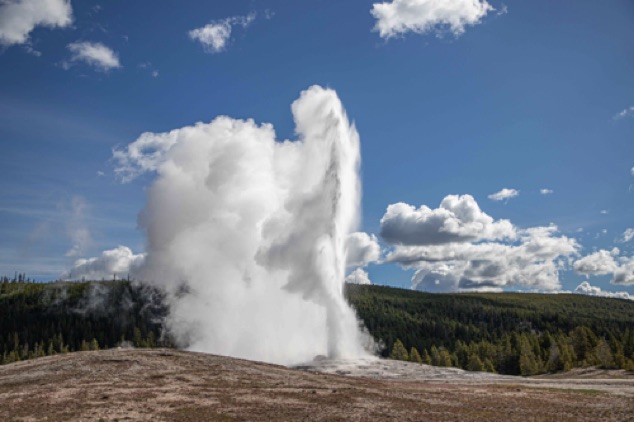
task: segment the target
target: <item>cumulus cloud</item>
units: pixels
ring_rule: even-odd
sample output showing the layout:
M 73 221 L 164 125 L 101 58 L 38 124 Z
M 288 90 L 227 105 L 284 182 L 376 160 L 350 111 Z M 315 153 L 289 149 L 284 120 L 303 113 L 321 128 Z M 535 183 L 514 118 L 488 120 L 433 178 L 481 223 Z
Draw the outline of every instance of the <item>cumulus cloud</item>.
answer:
M 511 223 L 507 220 L 495 220 L 481 210 L 473 197 L 469 195 L 449 195 L 443 199 L 439 207 L 433 210 L 424 205 L 417 209 L 410 205 L 403 203 L 390 204 L 381 220 L 380 236 L 388 243 L 406 245 L 434 245 L 457 242 L 502 239 L 515 237 L 515 231 Z
M 372 283 L 367 272 L 361 268 L 357 268 L 346 277 L 345 282 L 350 284 L 371 285 Z
M 494 193 L 495 194 L 488 195 L 488 198 L 494 201 L 501 201 L 510 199 L 518 196 L 519 195 L 519 191 L 515 189 L 512 189 L 504 188 L 498 192 Z
M 614 258 L 620 254 L 619 248 L 615 248 L 610 251 L 604 250 L 600 250 L 575 261 L 573 267 L 577 273 L 588 276 L 593 275 L 604 275 L 614 273 L 618 267 L 618 265 Z
M 552 291 L 560 288 L 559 271 L 565 267 L 565 261 L 578 253 L 579 246 L 575 239 L 558 235 L 558 228 L 554 226 L 518 229 L 507 220 L 495 221 L 481 210 L 473 198 L 468 195 L 459 196 L 449 195 L 437 210 L 432 210 L 425 206 L 417 209 L 402 203 L 398 207 L 390 206 L 382 220 L 381 235 L 394 245 L 384 261 L 400 264 L 403 268 L 416 270 L 412 280 L 413 288 L 428 291 L 499 291 L 511 285 Z
M 613 117 L 614 120 L 618 120 L 630 117 L 634 117 L 634 106 L 630 106 L 629 108 L 626 108 L 614 116 Z
M 72 269 L 61 276 L 66 280 L 76 280 L 80 279 L 93 280 L 110 279 L 114 277 L 119 278 L 125 278 L 137 274 L 145 260 L 145 254 L 134 254 L 131 249 L 125 246 L 118 246 L 117 248 L 110 250 L 103 251 L 101 256 L 84 259 L 78 259 L 74 264 Z
M 558 229 L 554 226 L 517 230 L 517 241 L 513 244 L 494 242 L 470 243 L 456 243 L 444 245 L 404 247 L 399 245 L 387 256 L 387 261 L 396 262 L 405 267 L 417 270 L 412 280 L 413 287 L 421 290 L 444 291 L 462 291 L 488 289 L 500 289 L 513 286 L 527 287 L 533 289 L 554 290 L 560 288 L 559 272 L 564 264 L 562 260 L 578 253 L 579 246 L 575 240 L 564 236 L 556 236 Z
M 63 63 L 66 68 L 70 67 L 72 63 L 83 62 L 101 71 L 109 71 L 109 70 L 121 67 L 118 56 L 113 50 L 101 43 L 81 42 L 77 42 L 66 45 L 72 54 L 70 60 L 70 62 Z
M 553 190 L 545 188 L 541 189 L 540 190 L 540 194 L 545 195 L 553 194 L 554 192 Z
M 73 21 L 71 4 L 69 0 L 4 0 L 0 2 L 0 45 L 8 46 L 27 43 L 29 39 L 29 34 L 38 26 L 44 26 L 52 28 L 59 27 L 68 27 Z
M 221 20 L 213 21 L 203 27 L 191 30 L 188 34 L 191 40 L 200 42 L 207 53 L 218 53 L 226 49 L 227 44 L 231 36 L 233 26 L 237 25 L 246 28 L 255 20 L 255 12 L 245 16 L 238 16 L 226 18 Z
M 612 284 L 630 285 L 634 285 L 634 256 L 629 258 L 625 257 L 620 258 L 619 262 L 619 266 L 616 270 L 613 275 Z
M 595 286 L 590 285 L 587 281 L 583 281 L 580 285 L 576 287 L 574 293 L 600 297 L 617 298 L 630 300 L 634 300 L 634 297 L 630 296 L 628 292 L 612 292 L 604 291 L 600 288 Z
M 393 0 L 389 2 L 374 3 L 370 13 L 377 19 L 374 29 L 382 38 L 387 39 L 409 32 L 422 34 L 430 32 L 441 34 L 448 29 L 455 37 L 464 33 L 467 26 L 479 24 L 484 16 L 491 11 L 496 10 L 485 0 Z
M 634 237 L 634 229 L 632 228 L 627 228 L 624 232 L 622 236 L 622 242 L 625 243 L 631 241 Z
M 576 261 L 573 266 L 577 273 L 587 276 L 595 276 L 612 274 L 612 278 L 611 282 L 615 284 L 630 285 L 634 285 L 634 257 L 619 257 L 620 252 L 618 248 L 614 248 L 610 251 L 604 250 L 600 250 L 584 257 Z
M 378 240 L 374 234 L 370 235 L 363 232 L 356 232 L 349 235 L 347 241 L 347 267 L 363 267 L 380 259 L 381 251 Z

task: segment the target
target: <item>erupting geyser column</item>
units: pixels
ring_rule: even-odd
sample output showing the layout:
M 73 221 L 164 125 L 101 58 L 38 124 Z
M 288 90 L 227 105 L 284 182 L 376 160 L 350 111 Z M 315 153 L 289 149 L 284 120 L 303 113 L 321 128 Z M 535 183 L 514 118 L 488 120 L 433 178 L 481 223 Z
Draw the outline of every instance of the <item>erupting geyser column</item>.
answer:
M 271 125 L 220 117 L 208 124 L 199 124 L 162 134 L 146 133 L 124 150 L 115 152 L 120 176 L 128 179 L 146 171 L 156 171 L 158 175 L 148 192 L 147 205 L 140 217 L 140 224 L 148 233 L 148 254 L 142 278 L 159 285 L 167 291 L 171 307 L 168 324 L 179 345 L 196 350 L 287 364 L 309 360 L 321 353 L 331 357 L 354 358 L 365 356 L 362 337 L 355 314 L 344 299 L 343 292 L 346 258 L 346 237 L 357 228 L 360 200 L 359 163 L 359 138 L 334 91 L 315 86 L 303 92 L 292 106 L 299 140 L 277 142 Z
M 322 305 L 326 309 L 327 351 L 329 357 L 358 357 L 360 341 L 356 318 L 343 296 L 346 259 L 346 236 L 356 230 L 359 218 L 360 194 L 359 170 L 360 162 L 359 135 L 348 121 L 342 106 L 334 91 L 313 87 L 303 93 L 292 107 L 302 148 L 302 156 L 298 158 L 298 175 L 285 175 L 293 184 L 284 204 L 288 217 L 285 233 L 271 232 L 274 241 L 271 246 L 262 250 L 265 265 L 289 269 L 288 282 L 284 288 Z

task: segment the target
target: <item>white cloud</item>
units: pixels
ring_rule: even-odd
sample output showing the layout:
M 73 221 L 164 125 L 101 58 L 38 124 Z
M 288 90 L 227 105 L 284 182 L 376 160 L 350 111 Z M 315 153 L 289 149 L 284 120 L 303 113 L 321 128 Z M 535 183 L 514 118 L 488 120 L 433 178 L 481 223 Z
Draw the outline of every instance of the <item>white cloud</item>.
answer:
M 156 171 L 163 161 L 165 153 L 175 145 L 182 134 L 180 130 L 174 130 L 170 132 L 157 134 L 149 132 L 143 134 L 134 142 L 128 145 L 125 150 L 117 149 L 113 150 L 113 158 L 119 163 L 115 170 L 115 175 L 121 182 L 126 183 L 134 179 L 138 176 L 143 173 Z M 196 127 L 204 130 L 202 123 L 198 123 Z
M 391 204 L 382 221 L 381 235 L 396 246 L 387 255 L 386 262 L 395 262 L 407 269 L 415 269 L 416 273 L 412 279 L 413 288 L 430 291 L 497 291 L 510 286 L 518 286 L 552 291 L 560 288 L 559 271 L 565 267 L 564 260 L 578 254 L 579 246 L 575 239 L 557 235 L 557 226 L 517 229 L 507 220 L 495 220 L 483 213 L 470 195 L 459 196 L 448 196 L 438 209 L 432 210 L 424 206 L 417 210 L 406 204 Z
M 75 280 L 82 279 L 91 280 L 112 279 L 114 275 L 118 278 L 126 278 L 128 275 L 133 276 L 141 267 L 145 260 L 145 254 L 134 254 L 131 249 L 125 246 L 118 246 L 117 248 L 110 250 L 103 251 L 101 256 L 85 259 L 80 259 L 75 262 L 73 268 L 61 276 L 67 280 Z
M 246 28 L 255 20 L 255 12 L 245 16 L 237 16 L 211 22 L 203 27 L 191 30 L 188 34 L 192 40 L 200 42 L 203 46 L 206 52 L 213 53 L 218 53 L 225 50 L 232 31 L 232 27 L 236 25 Z
M 346 277 L 345 282 L 350 284 L 371 285 L 372 283 L 369 278 L 368 273 L 361 268 L 357 268 Z
M 634 176 L 634 167 L 632 167 L 630 171 L 631 175 Z
M 381 251 L 378 241 L 375 235 L 369 235 L 363 232 L 356 232 L 349 235 L 347 241 L 347 267 L 363 267 L 380 259 Z
M 108 47 L 100 43 L 82 42 L 77 42 L 66 45 L 72 54 L 70 61 L 63 64 L 66 68 L 70 67 L 72 62 L 83 62 L 98 69 L 98 70 L 105 71 L 121 67 L 117 53 L 112 50 Z
M 575 261 L 574 266 L 575 271 L 586 276 L 594 276 L 612 274 L 612 278 L 611 283 L 615 284 L 630 285 L 634 285 L 634 257 L 619 257 L 620 252 L 618 248 L 614 248 L 610 251 L 604 250 L 600 250 Z
M 72 8 L 69 0 L 2 0 L 0 3 L 0 45 L 7 46 L 27 43 L 31 32 L 37 26 L 44 26 L 53 28 L 58 27 L 68 27 L 72 22 Z
M 540 194 L 545 195 L 553 194 L 554 192 L 553 190 L 545 188 L 541 189 L 540 190 Z
M 504 188 L 498 192 L 494 193 L 495 194 L 488 195 L 488 198 L 492 200 L 497 201 L 507 200 L 518 196 L 519 195 L 519 191 L 515 189 L 512 189 Z
M 386 39 L 409 32 L 422 34 L 432 32 L 439 34 L 448 29 L 454 36 L 458 36 L 465 32 L 466 26 L 479 24 L 484 16 L 495 9 L 485 0 L 394 0 L 390 2 L 374 3 L 372 8 L 371 13 L 377 20 L 373 31 L 378 31 L 380 36 Z
M 630 106 L 629 108 L 626 108 L 620 112 L 616 114 L 613 118 L 614 120 L 618 120 L 629 117 L 634 117 L 634 106 Z
M 612 251 L 600 250 L 575 261 L 573 266 L 575 271 L 580 274 L 588 276 L 595 275 L 606 275 L 615 272 L 618 267 L 618 265 L 614 258 L 616 256 L 621 252 L 615 247 Z
M 389 243 L 407 245 L 432 245 L 458 242 L 512 238 L 516 235 L 512 224 L 507 220 L 495 220 L 481 210 L 473 197 L 469 195 L 449 195 L 443 199 L 438 209 L 431 209 L 424 205 L 417 209 L 410 205 L 403 203 L 390 204 L 381 220 L 381 237 Z
M 627 258 L 628 257 L 623 257 L 619 259 L 619 266 L 616 270 L 613 275 L 612 284 L 630 285 L 634 285 L 634 256 Z
M 604 291 L 600 288 L 595 286 L 590 285 L 587 281 L 584 281 L 575 289 L 574 293 L 587 295 L 591 296 L 595 296 L 613 298 L 617 298 L 630 300 L 634 300 L 634 297 L 630 296 L 628 292 L 612 292 Z
M 575 240 L 564 236 L 555 237 L 558 229 L 554 226 L 518 230 L 518 244 L 508 244 L 496 242 L 476 243 L 458 243 L 435 246 L 413 247 L 399 246 L 387 257 L 387 261 L 397 262 L 406 268 L 418 270 L 412 279 L 413 288 L 422 290 L 441 291 L 465 291 L 487 289 L 500 289 L 513 286 L 521 286 L 533 289 L 554 290 L 560 288 L 559 271 L 562 267 L 561 258 L 566 258 L 576 254 L 579 247 Z
M 609 214 L 609 210 L 607 210 L 603 209 L 605 210 L 600 210 L 600 214 L 606 215 Z
M 622 242 L 625 243 L 631 241 L 634 237 L 634 229 L 632 228 L 627 228 L 624 232 L 622 236 Z

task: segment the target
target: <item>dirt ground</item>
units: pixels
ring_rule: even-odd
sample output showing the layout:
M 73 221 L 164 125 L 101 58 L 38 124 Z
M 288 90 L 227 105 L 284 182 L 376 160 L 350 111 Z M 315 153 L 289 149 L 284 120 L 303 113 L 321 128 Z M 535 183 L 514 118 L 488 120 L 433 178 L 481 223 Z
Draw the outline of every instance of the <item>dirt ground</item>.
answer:
M 144 350 L 117 349 L 95 352 L 83 352 L 47 357 L 0 367 L 0 421 L 113 421 L 301 420 L 416 421 L 634 421 L 634 376 L 624 372 L 580 371 L 570 374 L 572 379 L 558 376 L 535 378 L 503 377 L 387 361 L 374 361 L 345 367 L 341 362 L 326 362 L 297 369 L 205 354 L 162 349 Z

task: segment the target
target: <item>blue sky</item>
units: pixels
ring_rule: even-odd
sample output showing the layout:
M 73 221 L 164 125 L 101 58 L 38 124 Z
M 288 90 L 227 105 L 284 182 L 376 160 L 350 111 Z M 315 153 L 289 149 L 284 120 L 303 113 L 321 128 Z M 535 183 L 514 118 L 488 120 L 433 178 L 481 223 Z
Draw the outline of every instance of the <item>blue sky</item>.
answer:
M 544 238 L 576 240 L 575 251 L 554 255 L 560 285 L 518 283 L 502 273 L 495 281 L 478 279 L 477 286 L 508 290 L 574 290 L 586 278 L 596 289 L 634 293 L 634 241 L 625 233 L 634 226 L 634 107 L 634 4 L 629 1 L 567 1 L 397 0 L 381 3 L 393 16 L 385 33 L 378 1 L 301 1 L 81 1 L 45 0 L 51 10 L 36 13 L 24 7 L 33 0 L 20 0 L 0 5 L 0 165 L 4 171 L 0 183 L 0 273 L 24 272 L 39 280 L 54 280 L 80 260 L 124 244 L 136 254 L 144 252 L 145 240 L 136 223 L 151 175 L 122 184 L 116 177 L 112 151 L 136 140 L 144 132 L 165 132 L 224 115 L 274 124 L 278 139 L 295 137 L 290 105 L 304 89 L 316 84 L 335 89 L 362 138 L 363 231 L 379 236 L 388 205 L 402 203 L 436 209 L 447 195 L 470 195 L 481 211 L 495 221 L 510 220 L 516 232 L 555 225 L 558 229 Z M 390 263 L 369 263 L 365 269 L 374 283 L 411 287 L 414 273 L 435 278 L 440 269 L 428 263 L 404 269 L 401 260 Z M 230 35 L 214 39 L 221 47 L 190 33 L 207 25 L 230 27 Z M 460 242 L 477 246 L 491 242 L 519 246 L 523 238 L 494 238 L 480 233 Z M 504 188 L 517 190 L 518 195 L 497 201 L 488 197 Z M 383 260 L 400 244 L 379 238 Z M 466 253 L 464 262 L 487 261 L 479 251 L 477 259 Z M 459 281 L 447 283 L 446 291 L 467 286 Z M 443 259 L 451 271 L 463 264 Z M 614 286 L 619 271 L 625 276 Z M 417 287 L 432 291 L 424 282 Z

